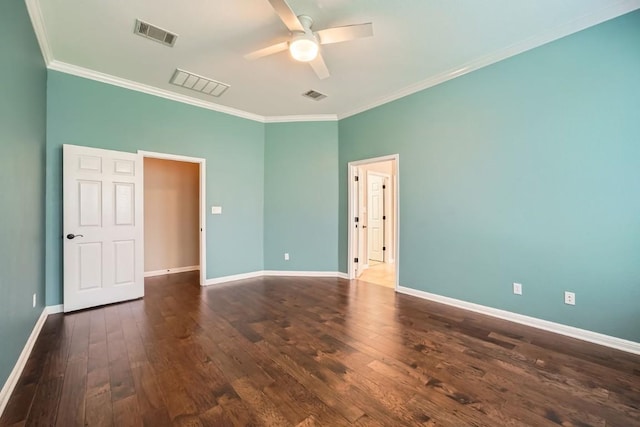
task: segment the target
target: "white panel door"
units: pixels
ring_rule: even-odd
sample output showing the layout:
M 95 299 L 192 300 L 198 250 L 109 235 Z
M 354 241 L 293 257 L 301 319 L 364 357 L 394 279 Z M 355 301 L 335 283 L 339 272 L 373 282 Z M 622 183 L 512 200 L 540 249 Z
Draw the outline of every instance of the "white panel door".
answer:
M 368 221 L 367 225 L 368 231 L 368 240 L 369 260 L 384 262 L 384 257 L 383 249 L 384 243 L 384 223 L 383 219 L 384 211 L 384 193 L 383 189 L 384 181 L 384 177 L 376 174 L 367 173 L 368 207 Z
M 122 301 L 139 298 L 144 295 L 143 220 L 143 203 L 142 164 L 137 154 L 69 145 L 63 145 L 63 154 L 64 311 L 67 312 Z

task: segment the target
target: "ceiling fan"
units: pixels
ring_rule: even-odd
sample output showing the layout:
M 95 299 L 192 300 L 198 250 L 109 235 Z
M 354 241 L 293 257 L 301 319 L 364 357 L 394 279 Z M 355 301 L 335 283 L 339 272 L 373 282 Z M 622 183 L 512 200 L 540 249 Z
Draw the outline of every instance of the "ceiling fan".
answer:
M 285 0 L 268 0 L 285 25 L 291 32 L 290 40 L 266 47 L 245 55 L 245 58 L 251 60 L 288 50 L 294 59 L 301 62 L 308 62 L 314 71 L 320 79 L 328 78 L 330 74 L 320 52 L 320 45 L 332 44 L 372 36 L 373 34 L 373 24 L 369 23 L 335 27 L 313 32 L 312 29 L 313 21 L 311 17 L 304 15 L 297 16 Z

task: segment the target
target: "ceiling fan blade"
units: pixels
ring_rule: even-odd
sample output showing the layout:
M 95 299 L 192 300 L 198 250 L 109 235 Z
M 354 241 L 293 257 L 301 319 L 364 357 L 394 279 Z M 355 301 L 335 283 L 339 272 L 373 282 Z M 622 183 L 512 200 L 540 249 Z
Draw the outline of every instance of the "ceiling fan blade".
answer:
M 288 49 L 289 45 L 288 42 L 283 42 L 264 48 L 255 51 L 243 56 L 248 60 L 252 60 L 256 59 L 283 51 Z
M 292 32 L 304 32 L 305 30 L 297 16 L 286 1 L 287 0 L 268 0 L 274 9 L 288 29 Z
M 314 60 L 309 62 L 309 63 L 320 80 L 321 79 L 327 79 L 330 75 L 329 71 L 320 53 Z
M 329 44 L 342 42 L 360 38 L 369 37 L 373 35 L 373 23 L 366 23 L 364 24 L 359 24 L 325 29 L 321 30 L 316 33 L 319 38 L 321 44 Z

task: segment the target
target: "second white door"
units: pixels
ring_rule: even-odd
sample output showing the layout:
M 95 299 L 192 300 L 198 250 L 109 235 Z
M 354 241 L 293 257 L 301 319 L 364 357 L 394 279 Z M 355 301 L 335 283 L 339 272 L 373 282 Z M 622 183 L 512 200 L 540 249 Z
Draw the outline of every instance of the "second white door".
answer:
M 373 173 L 368 173 L 367 177 L 368 219 L 367 223 L 368 233 L 368 239 L 369 259 L 375 261 L 384 262 L 384 250 L 383 252 L 384 243 L 384 177 Z

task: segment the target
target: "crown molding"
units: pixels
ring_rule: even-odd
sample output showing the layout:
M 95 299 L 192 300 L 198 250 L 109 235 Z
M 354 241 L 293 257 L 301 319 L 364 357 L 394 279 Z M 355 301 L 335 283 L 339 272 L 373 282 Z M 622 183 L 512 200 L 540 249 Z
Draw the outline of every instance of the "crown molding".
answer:
M 53 55 L 48 40 L 46 29 L 39 2 L 38 0 L 25 0 L 26 7 L 39 45 L 46 65 L 48 66 L 53 60 Z
M 640 8 L 640 0 L 621 0 L 597 12 L 583 16 L 565 25 L 550 30 L 455 68 L 436 75 L 345 113 L 308 115 L 264 116 L 201 100 L 144 84 L 56 60 L 51 49 L 41 9 L 39 0 L 24 0 L 45 62 L 50 69 L 152 95 L 195 106 L 263 123 L 276 123 L 322 121 L 337 121 L 363 112 L 440 84 L 455 78 L 540 46 Z
M 338 121 L 338 116 L 334 114 L 304 115 L 276 116 L 271 116 L 267 117 L 201 100 L 180 94 L 111 75 L 60 61 L 52 60 L 48 65 L 49 69 L 84 78 L 156 96 L 191 105 L 263 123 L 309 122 L 328 121 Z
M 299 115 L 277 116 L 269 116 L 265 117 L 265 123 L 275 123 L 298 122 L 307 122 L 311 121 L 315 122 L 328 121 L 338 121 L 338 114 L 318 114 L 316 115 Z
M 264 123 L 265 117 L 240 110 L 197 99 L 166 90 L 100 72 L 55 60 L 48 65 L 49 69 L 108 84 L 136 91 L 207 109 L 247 119 Z
M 585 15 L 569 23 L 549 30 L 520 42 L 516 43 L 458 67 L 446 71 L 414 84 L 343 114 L 338 114 L 339 120 L 352 116 L 429 88 L 477 70 L 516 55 L 543 45 L 620 16 L 640 8 L 640 0 L 622 0 L 597 12 Z

